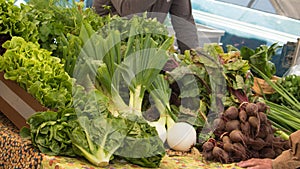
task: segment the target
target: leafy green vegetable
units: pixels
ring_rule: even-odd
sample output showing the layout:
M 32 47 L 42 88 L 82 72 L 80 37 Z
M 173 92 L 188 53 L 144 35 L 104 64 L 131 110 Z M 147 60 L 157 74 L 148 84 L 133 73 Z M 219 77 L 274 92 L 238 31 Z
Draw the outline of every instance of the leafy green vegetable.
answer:
M 174 119 L 176 118 L 174 114 L 172 112 L 170 105 L 171 89 L 168 82 L 165 78 L 164 75 L 159 75 L 153 82 L 149 89 L 148 89 L 151 96 L 154 102 L 155 107 L 157 108 L 158 112 L 160 115 L 159 119 L 156 121 L 148 123 L 152 126 L 156 127 L 157 130 L 159 135 L 163 142 L 167 139 L 166 138 L 167 129 L 169 129 L 174 125 L 175 121 Z
M 74 127 L 78 125 L 77 121 L 75 121 L 76 117 L 72 109 L 66 109 L 57 112 L 51 111 L 42 112 L 38 112 L 31 116 L 27 121 L 30 127 L 30 132 L 24 128 L 20 131 L 22 136 L 30 135 L 33 145 L 39 148 L 39 150 L 43 153 L 51 155 L 59 155 L 76 156 L 72 148 L 72 144 L 70 138 L 69 139 L 70 134 L 74 128 Z
M 53 57 L 50 52 L 44 49 L 41 49 L 37 43 L 30 42 L 26 42 L 23 38 L 19 37 L 12 37 L 11 40 L 4 43 L 3 46 L 7 50 L 0 59 L 0 71 L 5 71 L 4 78 L 16 81 L 20 86 L 26 90 L 32 95 L 43 105 L 48 108 L 58 109 L 66 106 L 71 103 L 72 91 L 72 85 L 74 80 L 64 71 L 64 66 L 59 58 Z
M 252 95 L 251 88 L 254 82 L 253 76 L 250 71 L 250 66 L 248 60 L 243 60 L 241 52 L 237 49 L 228 44 L 227 49 L 227 53 L 225 53 L 223 49 L 217 44 L 209 44 L 204 47 L 204 53 L 209 53 L 212 57 L 217 58 L 214 60 L 218 62 L 222 65 L 222 69 L 217 71 L 222 72 L 226 82 L 227 91 L 226 96 L 226 101 L 224 101 L 225 107 L 242 103 L 242 102 L 249 101 Z M 222 85 L 221 82 L 217 84 Z M 218 78 L 221 79 L 223 78 Z
M 118 117 L 111 116 L 106 107 L 108 103 L 108 98 L 97 90 L 93 90 L 87 93 L 78 85 L 74 90 L 74 98 L 73 107 L 61 109 L 56 112 L 52 111 L 40 112 L 36 113 L 27 120 L 27 122 L 30 126 L 30 131 L 23 129 L 21 131 L 21 135 L 25 136 L 30 135 L 34 145 L 38 147 L 41 152 L 51 155 L 83 156 L 93 164 L 97 166 L 106 166 L 113 157 L 114 152 L 120 147 L 130 128 L 127 124 L 125 119 Z
M 28 16 L 32 9 L 32 7 L 27 5 L 21 5 L 21 7 L 18 7 L 14 5 L 12 1 L 1 0 L 0 3 L 0 35 L 4 35 L 8 34 L 10 37 L 15 36 L 19 36 L 23 38 L 27 41 L 37 42 L 39 33 L 38 32 L 38 26 L 37 28 L 38 23 L 31 20 Z
M 85 42 L 84 47 L 80 56 L 79 61 L 74 70 L 74 76 L 79 83 L 86 84 L 88 79 L 90 84 L 110 98 L 108 108 L 112 115 L 131 121 L 126 123 L 130 129 L 128 134 L 123 143 L 128 145 L 117 150 L 119 156 L 133 163 L 148 167 L 157 167 L 165 153 L 163 142 L 160 140 L 154 127 L 151 127 L 142 115 L 142 106 L 144 98 L 144 94 L 154 81 L 162 69 L 168 58 L 167 51 L 173 42 L 173 38 L 167 38 L 159 44 L 153 40 L 154 34 L 144 32 L 138 28 L 141 28 L 138 21 L 141 19 L 137 16 L 125 22 L 131 23 L 128 36 L 122 42 L 123 34 L 119 30 L 111 29 L 106 30 L 103 34 L 98 34 L 93 31 L 88 24 L 83 27 L 80 36 L 81 40 Z M 139 147 L 143 147 L 144 152 L 140 152 Z M 134 154 L 133 158 L 130 154 Z
M 254 65 L 268 77 L 270 78 L 276 73 L 276 69 L 275 64 L 271 62 L 272 56 L 274 56 L 277 49 L 281 47 L 277 44 L 279 43 L 275 43 L 270 46 L 264 45 L 262 45 L 258 47 L 254 50 L 249 48 L 245 46 L 242 47 L 240 51 L 241 51 L 241 55 L 243 58 L 244 59 L 249 61 L 251 65 Z M 256 77 L 261 77 L 259 73 L 254 69 L 252 69 L 253 72 Z
M 126 116 L 128 126 L 130 126 L 130 130 L 122 144 L 120 148 L 116 152 L 115 154 L 123 158 L 131 163 L 146 167 L 156 168 L 160 166 L 161 159 L 165 156 L 165 149 L 163 144 L 161 140 L 158 136 L 155 127 L 149 126 L 148 122 L 141 117 L 131 114 L 130 117 Z M 127 114 L 129 113 L 124 113 Z
M 116 150 L 120 147 L 124 140 L 128 132 L 128 128 L 126 124 L 124 119 L 120 118 L 100 116 L 90 119 L 86 116 L 82 116 L 78 118 L 78 120 L 81 126 L 74 129 L 71 134 L 71 138 L 75 153 L 79 155 L 83 156 L 93 164 L 97 166 L 107 166 L 112 158 Z
M 300 101 L 300 91 L 299 93 L 300 87 L 300 76 L 294 75 L 287 75 L 289 76 L 282 77 L 278 79 L 275 83 L 276 84 L 283 87 L 285 90 L 295 97 L 296 101 L 297 99 L 299 103 Z M 270 95 L 266 95 L 266 96 L 268 100 L 278 104 L 282 104 L 287 106 L 292 107 L 292 105 L 290 105 L 284 97 L 283 98 L 279 92 L 276 92 Z

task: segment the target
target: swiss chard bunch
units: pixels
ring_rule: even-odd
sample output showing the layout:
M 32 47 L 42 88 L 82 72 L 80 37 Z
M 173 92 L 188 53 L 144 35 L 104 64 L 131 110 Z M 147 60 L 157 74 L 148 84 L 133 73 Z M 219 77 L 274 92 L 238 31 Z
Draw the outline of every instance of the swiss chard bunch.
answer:
M 73 149 L 76 154 L 85 158 L 90 162 L 97 166 L 107 166 L 112 159 L 114 154 L 118 148 L 122 145 L 124 140 L 128 133 L 131 128 L 127 124 L 125 119 L 120 117 L 116 117 L 111 114 L 107 109 L 109 100 L 107 96 L 106 96 L 98 90 L 92 90 L 87 92 L 82 88 L 75 88 L 73 104 L 77 116 L 78 126 L 76 126 L 70 134 L 70 138 L 73 145 Z
M 254 50 L 244 46 L 240 49 L 242 58 L 249 61 L 250 65 L 254 65 L 256 67 L 263 73 L 268 77 L 271 78 L 276 72 L 276 68 L 274 63 L 270 61 L 275 54 L 277 49 L 281 47 L 277 44 L 279 43 L 275 43 L 270 46 L 264 45 L 262 45 L 258 47 Z M 261 77 L 259 73 L 252 68 L 251 67 L 251 71 L 253 71 L 254 76 L 259 77 Z

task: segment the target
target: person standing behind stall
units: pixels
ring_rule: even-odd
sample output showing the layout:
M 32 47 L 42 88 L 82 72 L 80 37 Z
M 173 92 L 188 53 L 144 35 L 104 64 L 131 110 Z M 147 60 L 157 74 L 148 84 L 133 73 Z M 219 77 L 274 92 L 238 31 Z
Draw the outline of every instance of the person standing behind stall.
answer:
M 194 19 L 192 13 L 191 0 L 93 0 L 93 6 L 98 14 L 102 16 L 110 14 L 113 15 L 118 15 L 122 17 L 125 17 L 146 12 L 147 12 L 149 17 L 153 18 L 157 18 L 158 21 L 162 23 L 164 22 L 168 14 L 170 14 L 171 20 L 172 25 L 174 30 L 179 50 L 180 50 L 182 54 L 185 50 L 193 49 L 199 47 L 199 43 L 198 39 L 197 30 Z M 105 8 L 105 6 L 110 6 L 110 9 Z

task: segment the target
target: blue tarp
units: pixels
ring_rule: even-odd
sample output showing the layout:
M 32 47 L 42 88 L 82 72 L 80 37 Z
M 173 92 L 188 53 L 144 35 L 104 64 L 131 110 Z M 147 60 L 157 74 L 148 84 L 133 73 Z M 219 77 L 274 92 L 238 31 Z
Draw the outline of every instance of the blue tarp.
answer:
M 257 25 L 272 29 L 283 32 L 292 34 L 300 36 L 300 21 L 286 17 L 273 14 L 240 6 L 222 2 L 211 0 L 192 0 L 193 9 L 196 10 L 203 11 L 208 13 L 213 14 L 240 21 Z

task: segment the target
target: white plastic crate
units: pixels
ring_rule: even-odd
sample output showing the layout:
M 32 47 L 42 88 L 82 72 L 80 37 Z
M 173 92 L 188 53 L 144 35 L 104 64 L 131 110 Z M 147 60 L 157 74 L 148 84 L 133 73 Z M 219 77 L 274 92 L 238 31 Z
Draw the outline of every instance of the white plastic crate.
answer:
M 203 44 L 212 43 L 217 43 L 221 45 L 220 40 L 221 42 L 221 38 L 225 33 L 226 32 L 222 30 L 214 29 L 214 28 L 199 24 L 196 24 L 197 28 L 197 30 L 199 42 L 200 47 L 202 47 L 205 45 Z M 167 26 L 169 33 L 170 36 L 175 35 L 175 33 L 172 26 Z M 177 46 L 176 42 L 176 40 L 174 45 Z

